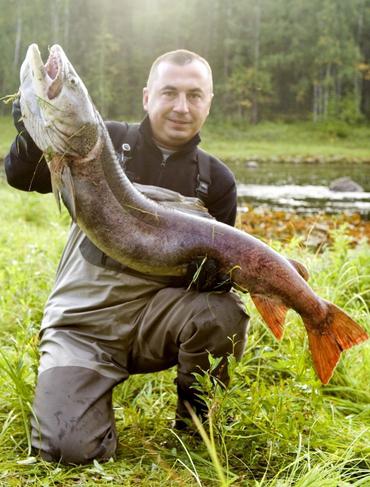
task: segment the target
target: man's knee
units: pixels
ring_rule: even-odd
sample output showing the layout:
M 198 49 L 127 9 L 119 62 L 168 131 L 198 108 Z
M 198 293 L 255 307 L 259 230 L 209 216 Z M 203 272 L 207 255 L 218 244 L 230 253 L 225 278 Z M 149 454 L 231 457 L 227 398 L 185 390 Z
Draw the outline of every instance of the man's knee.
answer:
M 206 350 L 216 356 L 223 356 L 232 353 L 240 360 L 246 342 L 249 317 L 245 311 L 245 307 L 238 296 L 234 293 L 205 293 L 199 296 L 200 303 L 192 320 L 185 325 L 180 336 L 181 345 L 181 349 L 191 353 L 198 351 Z
M 31 420 L 32 428 L 32 442 L 34 449 L 38 451 L 45 460 L 52 461 L 60 461 L 67 464 L 77 464 L 90 463 L 93 459 L 107 460 L 114 454 L 116 447 L 116 436 L 111 399 L 111 390 L 115 382 L 91 370 L 78 367 L 59 367 L 47 370 L 40 375 L 36 391 L 34 403 L 34 416 Z
M 40 441 L 39 447 L 34 446 L 35 453 L 39 453 L 44 460 L 52 462 L 59 462 L 65 464 L 76 464 L 76 465 L 89 463 L 96 459 L 100 461 L 107 461 L 115 454 L 116 446 L 116 434 L 114 430 L 114 425 L 108 429 L 108 431 L 100 437 L 90 436 L 82 431 L 68 431 L 61 437 L 59 430 L 55 431 L 52 437 Z M 42 433 L 33 427 L 33 444 L 36 445 L 35 436 Z

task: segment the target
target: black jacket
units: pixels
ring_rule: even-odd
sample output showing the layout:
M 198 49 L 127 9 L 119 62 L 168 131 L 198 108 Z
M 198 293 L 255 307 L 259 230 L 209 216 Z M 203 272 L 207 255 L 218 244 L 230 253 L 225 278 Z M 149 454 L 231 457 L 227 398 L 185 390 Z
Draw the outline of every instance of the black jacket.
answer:
M 198 175 L 197 146 L 201 140 L 198 134 L 177 152 L 173 154 L 164 163 L 161 152 L 153 142 L 149 120 L 147 116 L 140 125 L 138 140 L 126 165 L 126 173 L 132 182 L 159 186 L 176 191 L 186 196 L 196 196 L 197 179 Z M 26 151 L 16 138 L 12 145 L 9 153 L 5 159 L 5 170 L 8 182 L 12 186 L 21 190 L 47 193 L 52 191 L 49 169 L 41 153 L 35 146 L 31 147 Z M 236 185 L 234 177 L 230 170 L 220 161 L 209 154 L 211 183 L 204 202 L 210 214 L 218 220 L 230 225 L 234 225 L 236 214 Z M 115 149 L 119 153 L 122 144 L 125 140 L 128 124 L 124 122 L 105 122 Z

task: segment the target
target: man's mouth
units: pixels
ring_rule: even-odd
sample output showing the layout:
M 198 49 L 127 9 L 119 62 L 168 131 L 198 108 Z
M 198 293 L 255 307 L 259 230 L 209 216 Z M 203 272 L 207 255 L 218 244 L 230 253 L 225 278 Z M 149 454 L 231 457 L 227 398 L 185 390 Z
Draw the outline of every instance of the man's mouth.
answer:
M 173 123 L 175 124 L 182 125 L 187 125 L 191 123 L 190 121 L 181 120 L 169 118 L 168 120 Z

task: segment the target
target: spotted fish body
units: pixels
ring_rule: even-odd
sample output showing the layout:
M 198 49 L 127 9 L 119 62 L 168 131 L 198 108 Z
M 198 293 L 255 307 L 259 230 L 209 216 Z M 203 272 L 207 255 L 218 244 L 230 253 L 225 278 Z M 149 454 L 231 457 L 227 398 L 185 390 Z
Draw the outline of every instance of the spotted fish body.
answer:
M 222 223 L 163 206 L 146 197 L 132 185 L 124 173 L 116 157 L 108 132 L 85 87 L 61 47 L 56 45 L 51 48 L 47 64 L 43 63 L 37 46 L 33 44 L 29 48 L 21 70 L 20 101 L 24 123 L 29 133 L 48 159 L 55 195 L 60 195 L 72 217 L 95 245 L 112 258 L 138 271 L 154 275 L 178 276 L 185 273 L 188 263 L 195 257 L 203 256 L 217 260 L 223 273 L 229 274 L 235 287 L 250 294 L 264 320 L 278 339 L 282 337 L 286 311 L 291 308 L 301 315 L 308 334 L 314 366 L 321 381 L 328 383 L 342 351 L 367 339 L 367 334 L 343 311 L 316 295 L 306 282 L 307 276 L 303 266 L 282 256 L 254 237 Z

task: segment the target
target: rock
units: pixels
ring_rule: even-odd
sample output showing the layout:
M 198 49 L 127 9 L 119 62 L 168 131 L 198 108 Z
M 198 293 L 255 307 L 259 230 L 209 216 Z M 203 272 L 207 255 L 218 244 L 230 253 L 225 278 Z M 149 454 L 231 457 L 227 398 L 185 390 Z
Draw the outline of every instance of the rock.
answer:
M 252 160 L 248 160 L 250 161 L 246 161 L 245 166 L 248 168 L 257 168 L 259 164 L 257 163 L 259 162 Z
M 330 236 L 329 230 L 329 226 L 324 223 L 319 224 L 315 224 L 311 229 L 309 234 L 306 239 L 305 244 L 307 246 L 315 249 L 319 249 L 329 242 Z
M 337 179 L 336 179 L 329 185 L 329 189 L 333 191 L 352 192 L 363 192 L 364 190 L 361 186 L 350 178 L 348 177 L 342 177 Z

